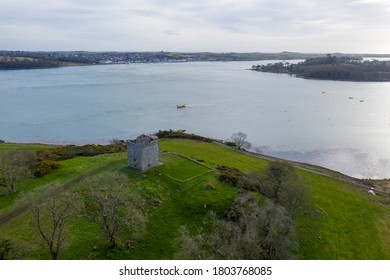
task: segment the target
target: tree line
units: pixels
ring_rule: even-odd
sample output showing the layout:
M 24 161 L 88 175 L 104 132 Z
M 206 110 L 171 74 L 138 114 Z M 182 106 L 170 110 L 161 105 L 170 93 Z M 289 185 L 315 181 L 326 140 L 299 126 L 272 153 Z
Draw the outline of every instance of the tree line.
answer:
M 8 56 L 6 57 L 0 57 L 0 70 L 6 70 L 27 69 L 33 69 L 48 68 L 59 67 L 63 65 L 63 63 L 58 61 L 46 59 L 29 58 L 25 58 Z

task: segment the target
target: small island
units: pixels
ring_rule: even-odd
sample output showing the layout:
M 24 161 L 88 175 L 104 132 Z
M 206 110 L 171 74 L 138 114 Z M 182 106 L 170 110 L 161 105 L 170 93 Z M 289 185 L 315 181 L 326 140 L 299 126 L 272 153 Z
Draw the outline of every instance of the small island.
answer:
M 380 82 L 390 81 L 390 61 L 384 61 L 372 60 L 374 61 L 365 60 L 361 57 L 344 56 L 338 57 L 329 54 L 324 57 L 308 58 L 304 61 L 296 64 L 284 63 L 280 62 L 266 65 L 253 65 L 251 70 L 260 72 L 281 73 L 289 74 L 296 77 L 308 79 L 334 80 L 341 81 L 382 81 Z

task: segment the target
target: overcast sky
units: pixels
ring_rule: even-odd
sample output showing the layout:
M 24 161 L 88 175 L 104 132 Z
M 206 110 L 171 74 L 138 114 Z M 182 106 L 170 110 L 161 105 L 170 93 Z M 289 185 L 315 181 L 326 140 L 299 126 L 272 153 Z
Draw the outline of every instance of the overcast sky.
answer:
M 0 49 L 7 50 L 79 50 L 102 51 L 108 50 L 121 51 L 186 51 L 241 52 L 269 52 L 290 51 L 307 52 L 390 53 L 390 0 L 163 0 L 0 0 Z

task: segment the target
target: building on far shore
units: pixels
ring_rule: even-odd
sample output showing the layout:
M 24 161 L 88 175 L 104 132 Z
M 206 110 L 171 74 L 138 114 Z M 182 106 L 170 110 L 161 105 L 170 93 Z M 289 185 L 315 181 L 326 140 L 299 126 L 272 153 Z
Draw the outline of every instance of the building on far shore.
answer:
M 158 136 L 140 135 L 136 139 L 127 141 L 128 166 L 136 169 L 142 172 L 146 171 L 153 167 L 160 165 L 159 159 Z

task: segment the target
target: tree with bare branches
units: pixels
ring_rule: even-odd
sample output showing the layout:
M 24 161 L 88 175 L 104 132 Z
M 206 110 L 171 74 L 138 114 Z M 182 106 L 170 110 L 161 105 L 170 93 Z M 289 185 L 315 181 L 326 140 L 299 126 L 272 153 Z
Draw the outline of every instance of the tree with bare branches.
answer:
M 35 226 L 47 247 L 53 260 L 58 259 L 61 250 L 64 244 L 66 237 L 65 233 L 67 224 L 69 224 L 70 220 L 77 216 L 83 210 L 83 202 L 77 194 L 65 192 L 61 192 L 61 186 L 49 185 L 45 187 L 43 195 L 38 198 L 30 197 L 29 199 L 30 205 L 30 210 L 33 214 Z M 45 201 L 41 201 L 43 197 Z
M 177 256 L 180 259 L 288 259 L 296 259 L 299 246 L 294 223 L 283 207 L 269 200 L 261 203 L 255 193 L 245 193 L 240 195 L 234 200 L 227 217 L 223 218 L 218 218 L 215 213 L 211 212 L 204 221 L 205 225 L 204 229 L 197 229 L 196 235 L 190 235 L 188 228 L 182 227 L 180 240 L 182 245 L 182 249 Z
M 89 196 L 90 200 L 87 210 L 89 216 L 102 230 L 108 242 L 110 248 L 116 247 L 118 243 L 118 239 L 121 233 L 125 232 L 128 243 L 139 236 L 145 230 L 147 219 L 143 212 L 144 202 L 142 198 L 134 192 L 131 191 L 128 185 L 128 177 L 117 172 L 110 173 L 105 173 L 94 176 L 87 179 L 86 183 L 90 188 Z
M 32 151 L 26 150 L 14 150 L 0 154 L 0 186 L 2 186 L 7 194 L 10 194 L 16 192 L 18 182 L 33 175 L 34 166 L 35 166 L 37 159 L 36 155 Z
M 241 150 L 247 150 L 251 148 L 251 143 L 246 140 L 248 135 L 242 132 L 238 132 L 233 134 L 232 134 L 231 138 L 232 142 L 234 142 L 237 148 Z
M 272 200 L 277 204 L 281 204 L 294 219 L 300 216 L 308 214 L 315 214 L 315 210 L 314 201 L 311 190 L 302 177 L 298 176 L 294 168 L 289 164 L 277 161 L 273 161 L 269 165 L 266 171 L 266 176 L 260 189 L 261 193 Z

